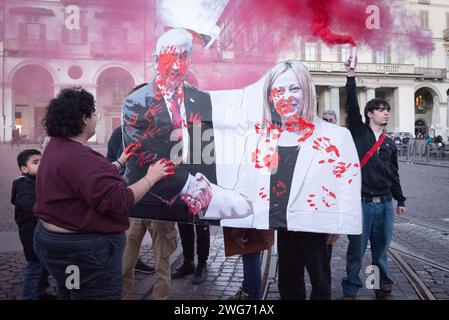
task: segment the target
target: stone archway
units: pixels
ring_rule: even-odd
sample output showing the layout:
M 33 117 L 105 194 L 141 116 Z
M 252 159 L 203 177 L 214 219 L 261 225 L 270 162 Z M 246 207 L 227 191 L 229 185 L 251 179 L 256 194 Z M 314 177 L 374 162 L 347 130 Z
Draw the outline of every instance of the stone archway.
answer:
M 17 127 L 26 140 L 33 143 L 40 143 L 45 133 L 42 123 L 49 101 L 54 97 L 54 79 L 48 70 L 44 67 L 37 64 L 28 64 L 16 70 L 12 77 L 13 106 L 12 119 L 13 126 Z
M 428 127 L 427 122 L 423 119 L 417 119 L 415 122 L 415 135 L 416 137 L 419 135 L 428 135 Z
M 136 85 L 130 72 L 120 67 L 111 67 L 102 71 L 97 78 L 97 82 L 96 107 L 98 112 L 102 114 L 102 117 L 97 128 L 97 143 L 106 143 L 116 126 L 121 123 L 121 107 L 125 98 Z
M 415 98 L 414 100 L 415 104 L 414 108 L 415 114 L 415 135 L 421 134 L 428 135 L 429 133 L 430 125 L 432 122 L 432 115 L 434 104 L 434 97 L 438 97 L 437 92 L 433 88 L 427 87 L 421 87 L 415 91 Z

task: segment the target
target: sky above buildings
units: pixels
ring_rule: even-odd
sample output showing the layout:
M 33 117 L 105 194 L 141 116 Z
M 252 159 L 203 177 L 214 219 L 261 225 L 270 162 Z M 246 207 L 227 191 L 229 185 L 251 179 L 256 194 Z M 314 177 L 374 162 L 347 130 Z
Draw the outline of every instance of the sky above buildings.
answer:
M 216 22 L 229 0 L 160 0 L 156 0 L 156 12 L 160 24 L 176 27 L 182 27 L 192 29 L 200 33 L 217 36 L 219 32 Z

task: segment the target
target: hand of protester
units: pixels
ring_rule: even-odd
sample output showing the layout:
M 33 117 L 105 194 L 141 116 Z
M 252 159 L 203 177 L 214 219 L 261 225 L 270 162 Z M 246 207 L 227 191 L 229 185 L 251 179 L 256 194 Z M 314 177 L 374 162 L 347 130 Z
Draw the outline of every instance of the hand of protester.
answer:
M 340 235 L 336 234 L 327 234 L 325 238 L 326 239 L 326 243 L 327 245 L 331 245 L 335 243 L 340 237 Z
M 351 55 L 346 62 L 345 61 L 344 65 L 347 71 L 347 76 L 349 77 L 353 77 L 355 76 L 355 72 L 357 64 L 357 57 L 355 57 L 356 61 L 355 59 L 354 69 L 351 69 L 350 67 L 352 60 L 353 57 Z
M 401 206 L 398 206 L 396 209 L 396 213 L 400 216 L 401 216 L 405 215 L 406 211 L 406 208 Z
M 133 155 L 128 153 L 128 154 L 124 151 L 117 160 L 121 166 L 124 166 L 128 160 L 128 159 Z
M 171 161 L 164 158 L 149 166 L 147 173 L 145 177 L 150 180 L 152 185 L 153 185 L 162 178 L 166 176 L 174 175 L 174 172 L 172 171 L 175 167 L 171 162 Z

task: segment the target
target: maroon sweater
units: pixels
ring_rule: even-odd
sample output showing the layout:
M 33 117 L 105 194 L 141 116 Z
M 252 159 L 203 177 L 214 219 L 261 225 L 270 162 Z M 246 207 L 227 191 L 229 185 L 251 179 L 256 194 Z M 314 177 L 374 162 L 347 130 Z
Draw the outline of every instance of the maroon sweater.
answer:
M 125 231 L 128 227 L 128 210 L 134 205 L 134 195 L 118 173 L 116 168 L 99 153 L 78 142 L 60 138 L 51 138 L 51 139 L 42 156 L 36 180 L 36 202 L 34 208 L 34 215 L 47 222 L 66 229 L 81 233 L 115 233 Z

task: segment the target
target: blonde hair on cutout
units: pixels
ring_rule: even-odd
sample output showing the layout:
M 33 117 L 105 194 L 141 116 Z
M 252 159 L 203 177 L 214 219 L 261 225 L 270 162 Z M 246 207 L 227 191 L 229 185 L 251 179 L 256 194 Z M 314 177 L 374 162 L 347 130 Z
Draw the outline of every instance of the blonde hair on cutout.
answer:
M 314 122 L 316 115 L 316 105 L 317 103 L 315 87 L 313 83 L 311 75 L 306 66 L 299 61 L 295 60 L 288 60 L 276 64 L 269 72 L 265 81 L 263 92 L 264 96 L 263 101 L 263 117 L 264 121 L 263 126 L 266 126 L 267 122 L 272 123 L 272 116 L 273 104 L 270 100 L 270 97 L 274 81 L 282 74 L 291 69 L 295 74 L 303 92 L 304 100 L 303 106 L 299 109 L 298 114 L 300 116 L 308 122 Z

